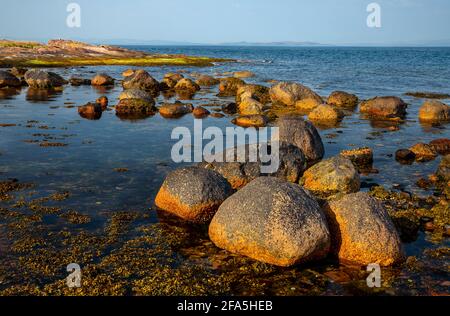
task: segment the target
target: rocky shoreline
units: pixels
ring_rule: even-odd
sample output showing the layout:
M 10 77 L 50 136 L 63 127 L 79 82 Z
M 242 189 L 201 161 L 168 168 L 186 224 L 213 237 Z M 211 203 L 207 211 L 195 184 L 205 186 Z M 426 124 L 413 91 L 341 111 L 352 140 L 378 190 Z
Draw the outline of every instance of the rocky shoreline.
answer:
M 402 242 L 414 237 L 420 229 L 431 232 L 436 240 L 448 239 L 450 152 L 450 140 L 444 137 L 428 143 L 418 143 L 409 148 L 399 148 L 394 155 L 399 164 L 425 163 L 440 158 L 440 168 L 419 184 L 434 188 L 434 194 L 424 199 L 375 187 L 367 192 L 362 192 L 361 174 L 378 172 L 373 168 L 374 158 L 372 148 L 366 147 L 344 150 L 338 155 L 327 157 L 322 139 L 317 130 L 319 126 L 335 126 L 349 114 L 359 110 L 361 118 L 395 127 L 405 122 L 409 105 L 397 96 L 381 96 L 362 101 L 355 95 L 342 91 L 335 91 L 325 98 L 306 86 L 293 82 L 275 82 L 270 86 L 248 84 L 245 79 L 253 76 L 251 72 L 240 72 L 218 78 L 203 74 L 167 73 L 160 82 L 144 69 L 129 69 L 123 73 L 123 78 L 114 78 L 104 73 L 95 74 L 92 78 L 64 78 L 55 73 L 38 69 L 16 68 L 0 72 L 0 87 L 11 90 L 26 87 L 40 91 L 63 90 L 65 85 L 91 85 L 97 87 L 121 87 L 121 93 L 117 101 L 104 96 L 78 107 L 78 116 L 90 120 L 100 120 L 104 111 L 114 111 L 120 119 L 135 119 L 158 115 L 168 120 L 192 114 L 196 118 L 233 116 L 232 123 L 246 127 L 276 126 L 280 128 L 280 169 L 276 174 L 263 175 L 257 163 L 204 163 L 174 170 L 168 174 L 155 199 L 155 205 L 165 231 L 156 233 L 147 227 L 140 227 L 145 235 L 123 242 L 114 253 L 105 254 L 99 265 L 92 259 L 98 255 L 92 245 L 109 249 L 117 243 L 120 235 L 126 233 L 127 225 L 137 218 L 136 214 L 122 213 L 113 215 L 102 236 L 73 236 L 59 231 L 65 242 L 77 250 L 81 262 L 87 262 L 87 282 L 102 294 L 123 295 L 130 293 L 141 295 L 160 293 L 165 294 L 188 294 L 235 293 L 233 286 L 244 276 L 250 279 L 258 274 L 271 279 L 279 275 L 288 279 L 290 271 L 297 276 L 298 270 L 280 270 L 315 264 L 319 266 L 328 262 L 359 267 L 374 263 L 391 268 L 423 269 L 414 257 L 405 258 Z M 197 243 L 201 253 L 200 259 L 213 258 L 212 271 L 182 267 L 175 271 L 168 267 L 174 264 L 172 249 L 160 248 L 162 239 L 169 239 L 170 248 L 188 242 Z M 424 124 L 447 124 L 450 120 L 450 106 L 435 100 L 424 100 L 417 119 Z M 21 254 L 38 248 L 31 258 L 22 259 L 28 266 L 51 271 L 50 264 L 38 264 L 39 260 L 49 255 L 45 245 L 53 239 L 33 240 L 31 245 L 23 238 L 13 246 Z M 220 97 L 234 97 L 234 102 L 209 110 L 207 105 L 193 107 L 189 102 L 205 89 L 212 89 Z M 10 286 L 2 294 L 32 293 L 68 294 L 61 282 L 55 281 L 38 287 Z M 84 224 L 90 219 L 74 212 L 61 214 L 61 210 L 45 208 L 37 202 L 26 206 L 42 214 L 55 213 L 67 222 Z M 0 215 L 13 223 L 11 232 L 22 237 L 15 229 L 40 220 L 26 217 L 26 223 L 20 221 L 23 217 L 4 207 Z M 9 200 L 8 193 L 23 190 L 17 182 L 4 182 L 0 197 Z M 181 101 L 157 103 L 156 97 L 160 94 L 177 95 Z M 155 252 L 167 261 L 162 266 L 151 260 Z M 157 278 L 146 273 L 150 266 L 160 273 Z M 51 260 L 63 261 L 72 255 L 68 251 L 63 257 L 56 256 Z M 108 264 L 112 264 L 115 277 L 108 278 Z M 327 271 L 314 281 L 323 285 Z M 213 281 L 209 284 L 196 278 L 196 274 Z M 189 234 L 178 225 L 190 225 Z M 77 237 L 83 241 L 80 249 L 76 247 Z M 448 248 L 442 247 L 443 257 L 448 256 Z M 90 293 L 87 286 L 77 294 Z M 178 221 L 176 226 L 171 224 L 173 214 Z M 329 274 L 329 278 L 338 279 L 344 276 Z M 15 205 L 24 206 L 24 201 L 15 201 Z M 241 270 L 251 269 L 251 277 Z M 258 283 L 256 294 L 258 289 L 269 287 Z M 181 286 L 174 281 L 181 278 Z M 310 280 L 303 280 L 305 288 Z M 135 278 L 129 282 L 127 275 Z
M 182 55 L 152 54 L 127 49 L 115 46 L 101 45 L 93 45 L 70 40 L 51 40 L 46 44 L 34 42 L 25 42 L 5 40 L 0 40 L 0 68 L 17 67 L 59 67 L 82 66 L 117 65 L 142 66 L 166 66 L 170 65 L 189 66 L 199 66 L 203 67 L 210 66 L 217 62 L 227 62 L 228 60 L 218 58 L 198 57 Z

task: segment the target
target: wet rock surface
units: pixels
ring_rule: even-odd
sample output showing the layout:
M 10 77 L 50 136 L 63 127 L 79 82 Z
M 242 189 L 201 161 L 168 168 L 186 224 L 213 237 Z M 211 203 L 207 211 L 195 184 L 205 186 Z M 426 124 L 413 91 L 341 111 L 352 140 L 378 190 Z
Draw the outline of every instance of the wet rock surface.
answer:
M 329 233 L 325 217 L 316 201 L 298 185 L 287 183 L 275 178 L 263 178 L 256 179 L 225 201 L 220 207 L 209 226 L 209 235 L 212 241 L 219 247 L 235 253 L 241 254 L 260 261 L 281 266 L 289 266 L 323 258 L 328 254 L 330 240 Z

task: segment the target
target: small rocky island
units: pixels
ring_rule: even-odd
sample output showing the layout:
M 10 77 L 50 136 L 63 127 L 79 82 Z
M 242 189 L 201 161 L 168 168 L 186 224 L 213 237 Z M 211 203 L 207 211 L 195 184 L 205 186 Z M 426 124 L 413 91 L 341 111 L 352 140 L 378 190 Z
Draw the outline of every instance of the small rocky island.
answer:
M 216 58 L 188 56 L 184 55 L 152 54 L 127 49 L 115 46 L 101 45 L 93 45 L 71 40 L 51 40 L 46 44 L 35 42 L 31 42 L 4 40 L 0 40 L 0 67 L 56 67 L 79 66 L 118 65 L 143 66 L 161 66 L 168 65 L 191 66 L 211 66 L 215 62 L 220 62 L 226 60 Z

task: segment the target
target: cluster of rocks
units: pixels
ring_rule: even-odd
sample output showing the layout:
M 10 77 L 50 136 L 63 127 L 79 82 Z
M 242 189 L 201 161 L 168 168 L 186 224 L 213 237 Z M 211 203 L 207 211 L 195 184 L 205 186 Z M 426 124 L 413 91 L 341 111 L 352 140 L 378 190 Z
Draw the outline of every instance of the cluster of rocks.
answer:
M 427 144 L 428 143 L 418 143 L 408 149 L 400 149 L 395 153 L 395 157 L 398 162 L 402 164 L 411 164 L 416 161 L 419 162 L 426 162 L 431 161 L 435 159 L 440 155 L 444 156 L 450 153 L 450 139 L 446 138 L 439 138 L 441 139 L 436 139 Z
M 261 163 L 248 160 L 247 155 L 244 162 L 205 162 L 194 166 L 181 168 L 169 173 L 155 199 L 155 203 L 158 208 L 193 223 L 209 224 L 209 236 L 212 242 L 220 248 L 267 263 L 280 266 L 290 266 L 322 259 L 330 255 L 337 257 L 341 261 L 364 265 L 375 263 L 386 266 L 402 262 L 403 253 L 399 236 L 384 206 L 374 198 L 360 191 L 360 178 L 354 163 L 367 162 L 373 158 L 371 151 L 362 148 L 359 152 L 349 152 L 324 160 L 324 147 L 318 132 L 312 124 L 297 116 L 282 116 L 275 123 L 280 129 L 280 167 L 275 174 L 262 174 Z M 238 153 L 237 147 L 223 153 L 225 158 Z M 247 154 L 251 145 L 245 145 Z
M 335 125 L 341 121 L 348 111 L 353 111 L 360 103 L 360 114 L 373 120 L 388 120 L 400 121 L 405 120 L 407 105 L 401 98 L 393 96 L 378 97 L 360 102 L 358 96 L 342 91 L 333 91 L 326 100 L 311 89 L 301 84 L 293 82 L 276 82 L 270 87 L 254 84 L 248 84 L 242 79 L 253 77 L 253 73 L 246 71 L 231 73 L 231 77 L 217 78 L 203 74 L 192 74 L 190 79 L 179 73 L 167 73 L 160 83 L 146 71 L 141 69 L 127 69 L 123 74 L 122 86 L 124 90 L 116 107 L 116 112 L 118 116 L 151 115 L 160 110 L 155 105 L 155 98 L 161 93 L 174 93 L 178 95 L 179 100 L 190 100 L 202 88 L 210 88 L 218 85 L 218 97 L 234 97 L 236 102 L 223 106 L 222 112 L 231 115 L 236 115 L 232 122 L 237 125 L 245 127 L 260 127 L 265 126 L 275 117 L 280 116 L 278 111 L 289 111 L 307 115 L 309 120 L 316 125 Z M 24 85 L 37 89 L 55 89 L 69 83 L 75 86 L 88 85 L 107 87 L 115 84 L 115 79 L 104 73 L 97 74 L 91 79 L 78 78 L 74 77 L 67 81 L 58 74 L 38 69 L 25 69 L 13 68 L 8 71 L 0 71 L 0 88 L 18 88 Z M 450 106 L 436 100 L 426 100 L 419 111 L 419 121 L 426 123 L 450 122 Z M 163 104 L 163 116 L 169 118 L 191 113 L 197 118 L 204 118 L 212 114 L 203 107 L 190 109 L 191 105 L 178 102 L 173 104 Z M 212 113 L 219 118 L 224 114 Z

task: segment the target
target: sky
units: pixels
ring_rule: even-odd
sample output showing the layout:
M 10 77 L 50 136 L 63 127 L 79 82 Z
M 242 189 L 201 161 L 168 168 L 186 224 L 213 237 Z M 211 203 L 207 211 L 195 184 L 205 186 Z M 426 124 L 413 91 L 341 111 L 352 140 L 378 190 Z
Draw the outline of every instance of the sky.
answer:
M 43 41 L 54 38 L 74 39 L 101 42 L 128 40 L 141 42 L 154 40 L 213 44 L 217 43 L 240 42 L 309 41 L 326 44 L 341 45 L 393 45 L 425 44 L 447 42 L 450 46 L 450 0 L 444 0 L 192 0 L 6 0 L 0 0 L 2 4 L 0 14 L 0 38 Z M 381 10 L 381 28 L 371 28 L 367 26 L 367 5 L 373 2 L 379 3 Z M 67 5 L 73 2 L 78 3 L 81 9 L 80 20 L 81 28 L 68 28 L 66 21 L 68 16 Z

